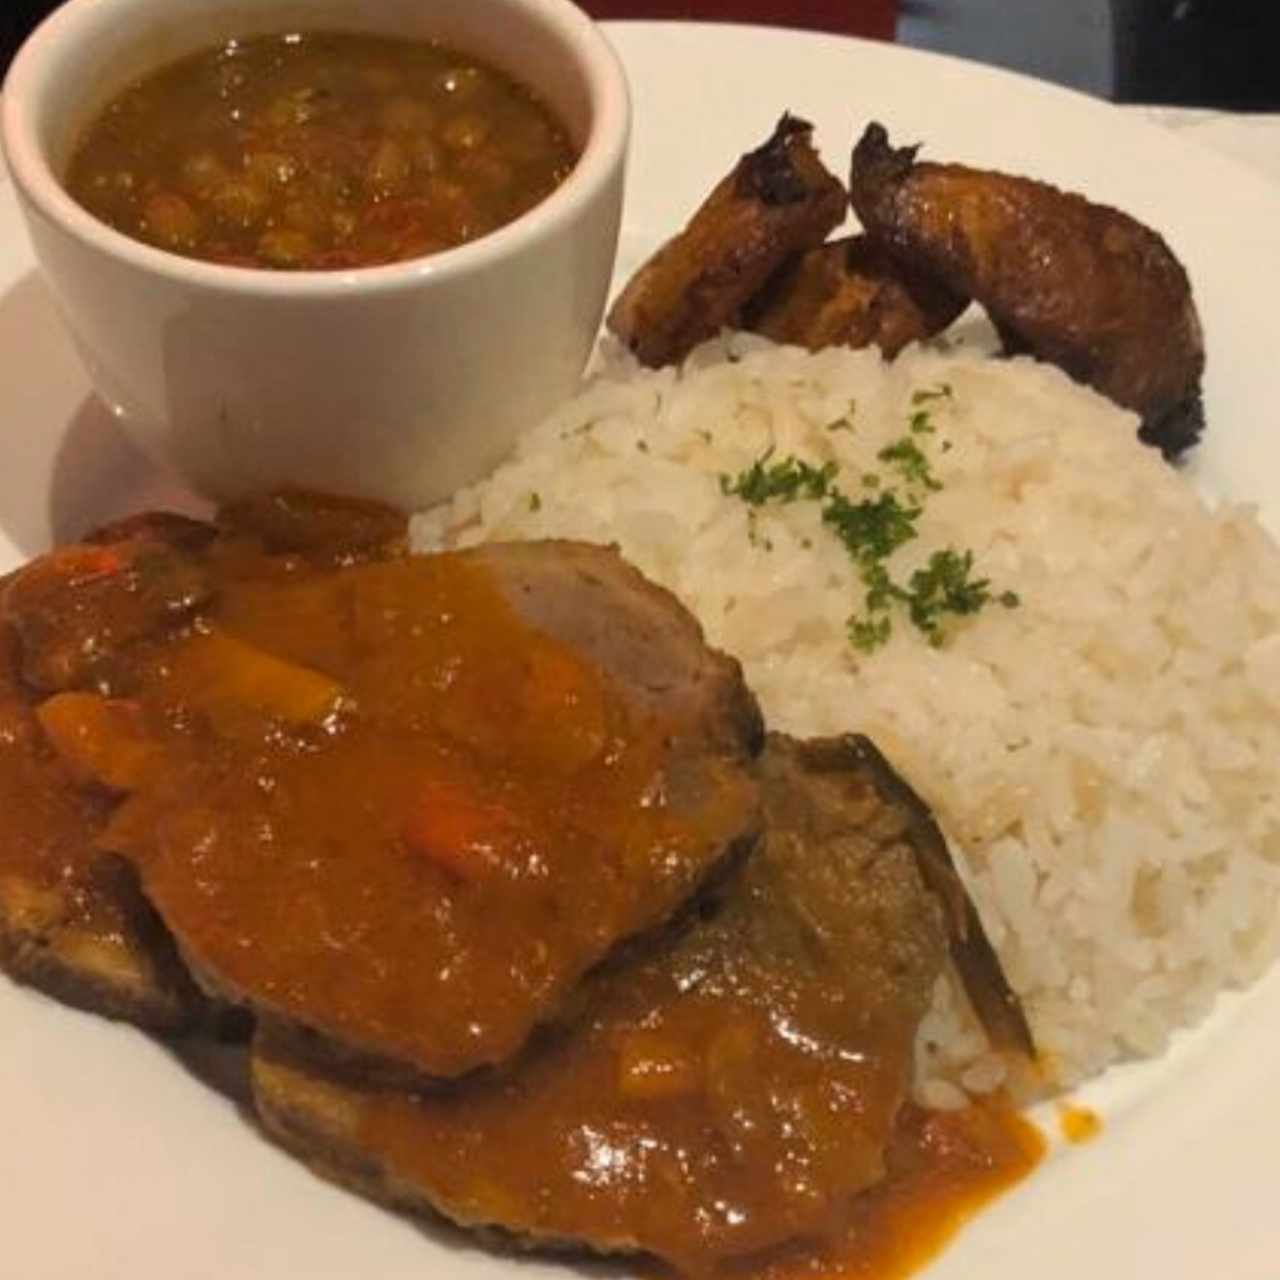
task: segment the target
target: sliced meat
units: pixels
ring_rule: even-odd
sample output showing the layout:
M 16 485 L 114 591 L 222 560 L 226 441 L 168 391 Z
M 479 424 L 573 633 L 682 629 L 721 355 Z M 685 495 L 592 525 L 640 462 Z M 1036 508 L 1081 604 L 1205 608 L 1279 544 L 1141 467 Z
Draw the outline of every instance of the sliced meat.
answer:
M 968 299 L 956 294 L 935 279 L 904 267 L 865 235 L 833 241 L 808 252 L 781 268 L 745 310 L 742 326 L 780 343 L 803 346 L 812 351 L 834 346 L 860 348 L 875 345 L 890 360 L 906 345 L 932 337 L 948 327 L 968 305 Z
M 289 1039 L 266 1030 L 257 1042 L 253 1070 L 256 1102 L 266 1128 L 320 1171 L 398 1208 L 434 1209 L 467 1226 L 498 1226 L 529 1244 L 576 1245 L 599 1251 L 650 1252 L 695 1275 L 793 1239 L 825 1238 L 840 1228 L 856 1195 L 885 1176 L 886 1147 L 910 1081 L 913 1039 L 946 954 L 943 909 L 922 878 L 917 810 L 885 789 L 881 763 L 852 738 L 804 744 L 773 734 L 761 763 L 767 826 L 763 843 L 682 933 L 592 980 L 586 1019 L 560 1033 L 545 1036 L 505 1072 L 418 1094 L 352 1085 L 301 1062 Z
M 408 522 L 404 514 L 376 501 L 288 488 L 244 498 L 221 509 L 218 520 L 225 531 L 249 535 L 259 540 L 269 553 L 299 553 L 318 563 L 344 564 L 369 559 L 386 559 L 407 553 Z
M 110 810 L 107 794 L 81 787 L 45 737 L 28 694 L 17 676 L 18 644 L 10 626 L 0 625 L 0 969 L 66 1002 L 170 1034 L 190 1029 L 202 1020 L 206 1006 L 177 958 L 171 939 L 138 890 L 136 877 L 115 861 L 103 858 L 95 843 Z
M 692 616 L 608 549 L 549 541 L 326 568 L 292 560 L 283 574 L 268 561 L 255 573 L 239 558 L 188 635 L 139 656 L 135 694 L 152 722 L 165 725 L 166 769 L 128 796 L 101 842 L 137 865 L 145 889 L 207 991 L 293 1028 L 321 1059 L 361 1075 L 403 1080 L 453 1076 L 512 1056 L 536 1025 L 558 1014 L 584 975 L 624 940 L 661 925 L 755 839 L 760 815 L 752 762 L 763 740 L 759 714 L 735 662 L 707 647 Z
M 764 145 L 743 156 L 693 215 L 686 227 L 638 270 L 615 301 L 607 319 L 608 326 L 645 365 L 655 367 L 680 361 L 698 344 L 736 322 L 742 307 L 786 260 L 820 244 L 847 214 L 847 196 L 841 183 L 823 165 L 811 144 L 812 126 L 786 114 Z
M 916 147 L 893 148 L 882 125 L 870 124 L 853 151 L 850 185 L 851 201 L 865 231 L 903 264 L 984 305 L 1011 351 L 1033 353 L 1141 416 L 1140 436 L 1172 458 L 1195 443 L 1204 425 L 1200 387 L 1205 361 L 1203 336 L 1186 271 L 1160 235 L 1128 215 L 1029 178 L 960 166 L 916 161 Z
M 84 536 L 80 541 L 96 544 L 148 541 L 159 542 L 185 551 L 200 552 L 217 536 L 217 528 L 209 522 L 169 511 L 144 511 L 99 526 Z
M 116 653 L 185 621 L 211 595 L 207 576 L 190 554 L 166 541 L 147 537 L 125 541 L 71 544 L 38 558 L 14 574 L 5 588 L 0 616 L 16 633 L 21 645 L 21 673 L 26 682 L 42 691 L 93 687 L 103 676 Z

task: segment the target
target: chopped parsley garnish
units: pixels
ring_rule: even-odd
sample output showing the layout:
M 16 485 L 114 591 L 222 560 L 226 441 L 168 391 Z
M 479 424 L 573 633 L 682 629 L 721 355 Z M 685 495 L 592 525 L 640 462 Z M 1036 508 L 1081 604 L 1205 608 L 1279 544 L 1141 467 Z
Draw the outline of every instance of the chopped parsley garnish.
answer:
M 839 465 L 831 461 L 817 466 L 791 454 L 774 463 L 772 448 L 736 477 L 720 476 L 721 492 L 739 497 L 749 506 L 748 535 L 752 543 L 771 551 L 773 542 L 758 535 L 757 510 L 769 502 L 788 504 L 803 499 L 819 503 L 821 521 L 847 550 L 865 589 L 862 612 L 851 616 L 846 624 L 851 645 L 867 653 L 886 643 L 891 634 L 893 611 L 900 608 L 931 645 L 944 644 L 946 618 L 973 615 L 992 601 L 1010 609 L 1021 603 L 1014 591 L 993 594 L 989 579 L 974 577 L 974 553 L 948 548 L 933 553 L 926 564 L 912 573 L 904 586 L 891 575 L 888 562 L 898 549 L 918 536 L 917 525 L 927 493 L 942 489 L 920 444 L 908 434 L 882 449 L 876 457 L 893 469 L 903 488 L 901 493 L 876 472 L 865 472 L 858 478 L 862 489 L 875 494 L 854 502 L 835 483 Z M 952 388 L 946 383 L 912 394 L 913 406 L 952 396 Z M 927 409 L 912 414 L 909 429 L 916 436 L 933 434 Z M 939 445 L 944 453 L 952 446 L 944 439 Z M 810 548 L 811 540 L 805 537 L 800 545 Z
M 865 567 L 889 556 L 899 547 L 916 536 L 915 522 L 922 510 L 917 506 L 904 504 L 892 490 L 886 490 L 874 498 L 853 503 L 837 490 L 832 492 L 822 509 L 822 519 L 834 532 L 854 560 Z
M 914 434 L 932 434 L 936 429 L 932 423 L 929 410 L 919 407 L 941 399 L 950 399 L 953 393 L 950 384 L 942 383 L 936 388 L 916 390 L 912 395 L 910 403 L 915 411 L 909 416 L 909 430 Z
M 857 407 L 857 400 L 851 400 L 845 413 L 825 425 L 827 432 L 853 431 Z
M 951 384 L 943 382 L 934 388 L 917 389 L 911 396 L 911 406 L 916 406 L 940 399 L 950 399 L 953 395 L 953 390 Z
M 820 500 L 825 497 L 838 468 L 834 461 L 815 467 L 791 455 L 770 466 L 771 449 L 733 480 L 723 474 L 720 479 L 722 493 L 736 495 L 751 506 L 759 506 L 773 499 L 788 503 L 801 499 Z
M 536 490 L 529 494 L 528 505 L 530 512 L 538 512 L 542 507 L 542 500 L 540 495 Z
M 864 619 L 854 616 L 848 620 L 847 629 L 851 643 L 862 652 L 870 653 L 888 641 L 891 631 L 891 623 L 888 614 L 883 614 L 877 617 Z
M 939 490 L 943 487 L 933 474 L 928 460 L 916 442 L 908 437 L 904 437 L 879 451 L 878 458 L 896 468 L 908 484 L 918 485 L 930 490 Z
M 962 616 L 976 614 L 990 600 L 990 584 L 988 579 L 972 578 L 973 553 L 969 551 L 959 552 L 948 548 L 933 553 L 926 566 L 913 572 L 910 578 L 906 602 L 913 623 L 936 645 L 942 642 L 941 620 L 944 613 Z

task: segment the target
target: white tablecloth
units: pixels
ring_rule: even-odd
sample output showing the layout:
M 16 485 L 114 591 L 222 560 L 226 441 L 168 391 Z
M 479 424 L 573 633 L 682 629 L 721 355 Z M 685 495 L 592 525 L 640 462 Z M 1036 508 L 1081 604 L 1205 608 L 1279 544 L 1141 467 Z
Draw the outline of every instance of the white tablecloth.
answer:
M 1123 109 L 1142 114 L 1161 125 L 1184 134 L 1200 144 L 1221 152 L 1247 164 L 1280 183 L 1280 114 L 1246 114 L 1197 109 L 1135 106 Z

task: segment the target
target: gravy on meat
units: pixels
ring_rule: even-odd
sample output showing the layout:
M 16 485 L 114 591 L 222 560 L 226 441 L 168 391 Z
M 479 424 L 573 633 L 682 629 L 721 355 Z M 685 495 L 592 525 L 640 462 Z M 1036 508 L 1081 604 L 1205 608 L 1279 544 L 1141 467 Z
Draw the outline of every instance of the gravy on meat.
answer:
M 608 550 L 564 542 L 497 545 L 419 558 L 406 555 L 404 521 L 374 504 L 281 493 L 224 509 L 217 526 L 153 516 L 124 522 L 19 570 L 0 599 L 6 678 L 0 686 L 0 794 L 26 798 L 0 815 L 0 939 L 17 895 L 62 884 L 62 909 L 136 958 L 173 965 L 196 1003 L 248 1008 L 256 1027 L 249 1053 L 258 1115 L 267 1131 L 321 1172 L 402 1209 L 438 1211 L 466 1226 L 496 1227 L 527 1243 L 654 1255 L 685 1272 L 787 1280 L 820 1264 L 829 1277 L 900 1274 L 938 1246 L 966 1213 L 1029 1170 L 1040 1151 L 1032 1130 L 1000 1104 L 939 1116 L 908 1104 L 915 1033 L 947 957 L 975 959 L 929 814 L 866 740 L 767 738 L 736 664 L 706 646 L 692 617 Z M 79 1003 L 147 1021 L 99 996 L 91 965 Z M 33 982 L 42 979 L 0 947 L 0 963 Z

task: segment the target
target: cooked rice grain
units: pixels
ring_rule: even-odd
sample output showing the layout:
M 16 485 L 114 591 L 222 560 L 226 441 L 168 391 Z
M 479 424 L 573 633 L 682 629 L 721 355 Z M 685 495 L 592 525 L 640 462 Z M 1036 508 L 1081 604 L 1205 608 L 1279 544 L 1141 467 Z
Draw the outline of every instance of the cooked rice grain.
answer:
M 738 655 L 772 725 L 798 734 L 869 733 L 934 809 L 965 871 L 995 944 L 1061 1085 L 1073 1084 L 1119 1058 L 1160 1053 L 1174 1029 L 1203 1017 L 1219 989 L 1256 979 L 1280 950 L 1280 552 L 1249 507 L 1205 504 L 1187 481 L 1134 439 L 1135 419 L 1046 365 L 916 350 L 886 366 L 874 352 L 807 353 L 739 335 L 696 351 L 683 370 L 643 371 L 613 352 L 585 391 L 524 438 L 517 455 L 486 481 L 414 521 L 421 548 L 553 535 L 615 543 L 644 572 L 671 589 L 700 616 L 711 642 Z M 944 546 L 974 551 L 976 573 L 1020 598 L 1018 608 L 991 606 L 952 625 L 946 645 L 933 648 L 899 615 L 888 643 L 868 656 L 851 647 L 845 625 L 865 594 L 849 558 L 808 501 L 769 505 L 755 513 L 720 485 L 765 454 L 839 464 L 836 483 L 856 499 L 864 473 L 892 479 L 878 451 L 907 435 L 919 442 L 943 488 L 926 499 L 918 536 L 889 562 L 899 582 Z M 921 1097 L 942 1104 L 998 1086 L 1004 1074 L 946 981 L 920 1034 Z M 924 409 L 933 431 L 909 433 L 910 415 Z M 951 391 L 919 403 L 918 392 Z

